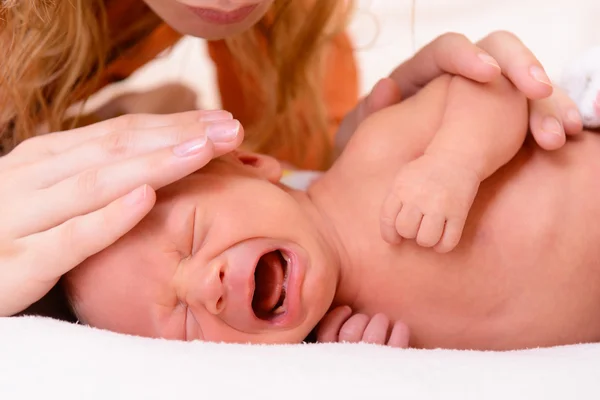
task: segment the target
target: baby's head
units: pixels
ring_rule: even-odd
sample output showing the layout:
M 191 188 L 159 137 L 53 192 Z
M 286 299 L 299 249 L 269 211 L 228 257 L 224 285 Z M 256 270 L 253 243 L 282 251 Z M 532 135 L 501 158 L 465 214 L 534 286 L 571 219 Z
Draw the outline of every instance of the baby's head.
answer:
M 327 311 L 333 299 L 338 278 L 332 255 L 310 213 L 303 204 L 305 197 L 280 185 L 281 167 L 277 161 L 267 156 L 237 152 L 215 160 L 201 170 L 157 192 L 157 204 L 139 225 L 107 249 L 88 259 L 65 277 L 65 287 L 75 312 L 81 321 L 92 326 L 128 334 L 172 339 L 262 343 L 294 343 L 302 341 Z

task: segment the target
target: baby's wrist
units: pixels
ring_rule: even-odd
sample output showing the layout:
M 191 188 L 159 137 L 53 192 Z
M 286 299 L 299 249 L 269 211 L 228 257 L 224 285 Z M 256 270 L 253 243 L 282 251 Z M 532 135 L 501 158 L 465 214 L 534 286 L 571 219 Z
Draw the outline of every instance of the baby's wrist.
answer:
M 439 168 L 449 168 L 463 171 L 466 175 L 473 176 L 479 183 L 487 177 L 483 163 L 477 161 L 466 155 L 459 152 L 429 150 L 428 148 L 421 157 L 428 159 L 432 162 L 439 165 Z

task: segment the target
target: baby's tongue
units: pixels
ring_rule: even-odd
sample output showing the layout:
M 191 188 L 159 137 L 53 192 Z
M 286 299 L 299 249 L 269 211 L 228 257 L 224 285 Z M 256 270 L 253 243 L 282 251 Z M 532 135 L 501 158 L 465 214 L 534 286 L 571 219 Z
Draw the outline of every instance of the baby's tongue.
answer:
M 282 261 L 278 252 L 271 252 L 262 256 L 259 261 L 255 271 L 255 290 L 252 303 L 252 307 L 259 318 L 268 316 L 273 309 L 277 304 L 281 295 L 284 275 Z

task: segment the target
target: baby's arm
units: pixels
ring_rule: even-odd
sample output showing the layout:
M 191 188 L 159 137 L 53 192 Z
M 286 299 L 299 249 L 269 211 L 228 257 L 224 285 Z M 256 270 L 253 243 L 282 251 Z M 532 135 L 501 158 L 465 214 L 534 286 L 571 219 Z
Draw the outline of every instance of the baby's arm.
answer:
M 390 243 L 398 243 L 402 238 L 415 239 L 420 246 L 435 247 L 436 251 L 445 252 L 452 250 L 459 242 L 467 216 L 481 182 L 513 158 L 522 145 L 527 132 L 527 100 L 504 76 L 489 84 L 481 84 L 459 77 L 446 78 L 448 82 L 444 114 L 439 128 L 422 156 L 404 166 L 398 174 L 394 186 L 383 206 L 381 225 L 383 238 Z
M 317 342 L 324 343 L 340 342 L 353 343 L 361 342 L 374 344 L 385 345 L 392 347 L 407 348 L 409 343 L 409 332 L 407 326 L 401 322 L 395 322 L 393 325 L 388 318 L 383 314 L 377 314 L 372 317 L 362 314 L 353 314 L 352 309 L 347 306 L 341 306 L 336 308 L 331 311 L 321 320 L 317 329 Z

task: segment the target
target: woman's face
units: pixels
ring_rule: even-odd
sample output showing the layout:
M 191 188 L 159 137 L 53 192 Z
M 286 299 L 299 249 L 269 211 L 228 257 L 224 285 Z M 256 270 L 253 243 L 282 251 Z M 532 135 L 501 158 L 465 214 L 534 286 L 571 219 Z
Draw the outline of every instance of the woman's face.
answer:
M 242 32 L 249 29 L 265 15 L 274 0 L 144 0 L 153 11 L 172 27 L 183 34 L 213 40 L 222 39 Z

